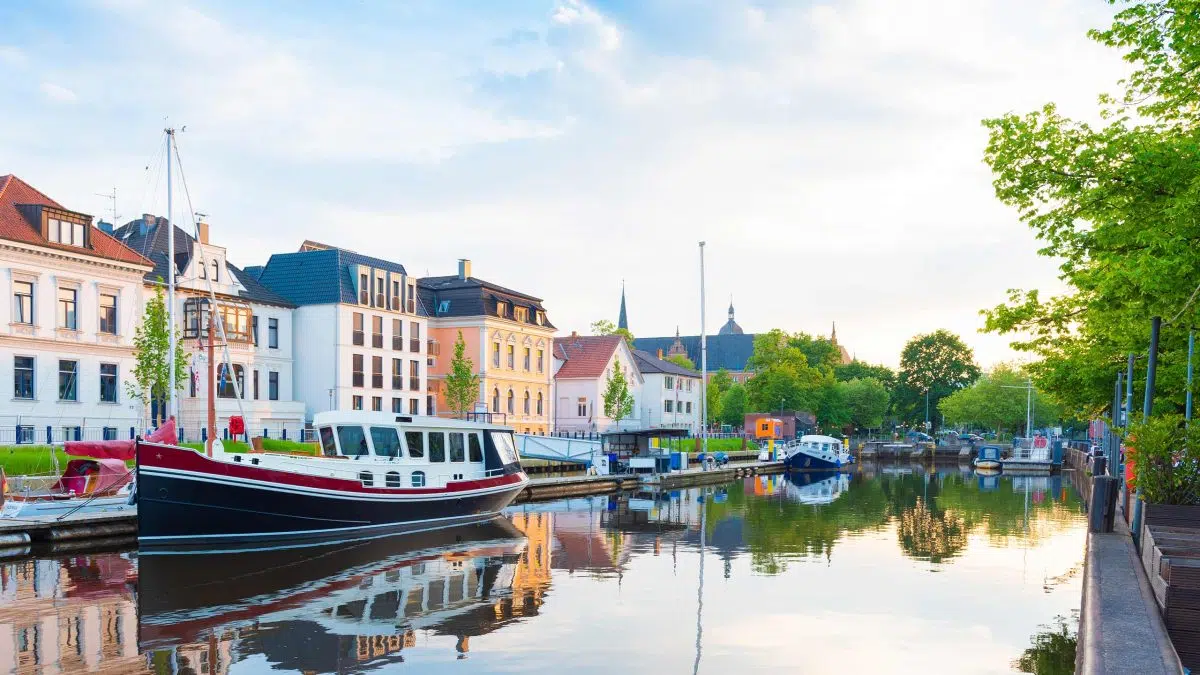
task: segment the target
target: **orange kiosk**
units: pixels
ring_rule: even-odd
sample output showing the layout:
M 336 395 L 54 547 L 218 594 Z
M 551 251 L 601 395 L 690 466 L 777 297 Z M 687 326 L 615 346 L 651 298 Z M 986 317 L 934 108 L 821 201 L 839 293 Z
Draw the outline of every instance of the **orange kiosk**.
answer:
M 769 457 L 774 461 L 778 460 L 775 448 L 775 440 L 782 440 L 782 433 L 783 425 L 782 420 L 775 418 L 761 418 L 756 422 L 755 429 L 755 438 L 760 441 L 766 440 L 768 447 Z

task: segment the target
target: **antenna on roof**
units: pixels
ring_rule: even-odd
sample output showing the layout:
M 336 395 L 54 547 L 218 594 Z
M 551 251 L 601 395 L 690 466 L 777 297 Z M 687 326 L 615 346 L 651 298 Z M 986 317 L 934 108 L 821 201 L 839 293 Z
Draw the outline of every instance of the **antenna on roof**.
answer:
M 97 196 L 101 196 L 111 200 L 111 207 L 112 223 L 114 227 L 118 224 L 120 216 L 117 210 L 117 188 L 114 186 L 111 193 L 93 193 Z

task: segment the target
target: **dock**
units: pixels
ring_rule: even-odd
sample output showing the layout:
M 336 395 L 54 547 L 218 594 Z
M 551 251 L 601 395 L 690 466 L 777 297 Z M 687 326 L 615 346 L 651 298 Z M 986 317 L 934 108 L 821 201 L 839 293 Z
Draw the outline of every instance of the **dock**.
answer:
M 694 468 L 665 474 L 647 475 L 640 480 L 643 485 L 656 487 L 660 489 L 673 489 L 700 485 L 729 482 L 741 477 L 758 474 L 777 473 L 784 471 L 783 461 L 756 462 L 729 464 L 723 467 L 710 469 Z

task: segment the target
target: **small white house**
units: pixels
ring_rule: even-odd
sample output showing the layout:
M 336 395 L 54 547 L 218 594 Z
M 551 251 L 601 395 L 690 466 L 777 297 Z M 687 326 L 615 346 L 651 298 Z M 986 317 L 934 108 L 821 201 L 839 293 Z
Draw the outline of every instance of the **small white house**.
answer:
M 633 354 L 643 379 L 642 392 L 642 420 L 647 427 L 688 429 L 692 434 L 699 434 L 701 423 L 701 373 L 684 367 L 644 351 L 635 350 Z
M 621 429 L 641 428 L 641 419 L 643 378 L 637 366 L 633 351 L 621 336 L 580 336 L 573 333 L 570 337 L 556 338 L 554 342 L 554 431 L 570 433 L 589 432 L 600 433 Z M 623 372 L 634 401 L 633 411 L 629 417 L 616 421 L 605 414 L 603 399 L 609 376 L 616 368 Z
M 125 382 L 131 379 L 134 366 L 132 338 L 141 313 L 144 275 L 152 269 L 151 262 L 93 225 L 91 216 L 68 210 L 14 175 L 0 176 L 0 288 L 7 300 L 0 303 L 0 379 L 8 390 L 0 396 L 0 444 L 129 438 L 143 427 L 143 404 L 127 395 Z

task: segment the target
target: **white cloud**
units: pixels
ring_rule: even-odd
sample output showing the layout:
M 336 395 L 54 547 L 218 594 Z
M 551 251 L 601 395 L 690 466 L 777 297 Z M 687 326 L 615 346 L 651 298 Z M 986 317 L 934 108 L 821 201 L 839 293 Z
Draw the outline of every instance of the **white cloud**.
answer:
M 40 85 L 40 89 L 45 96 L 54 101 L 62 103 L 73 103 L 77 102 L 78 98 L 75 92 L 65 87 L 49 82 L 44 82 Z

